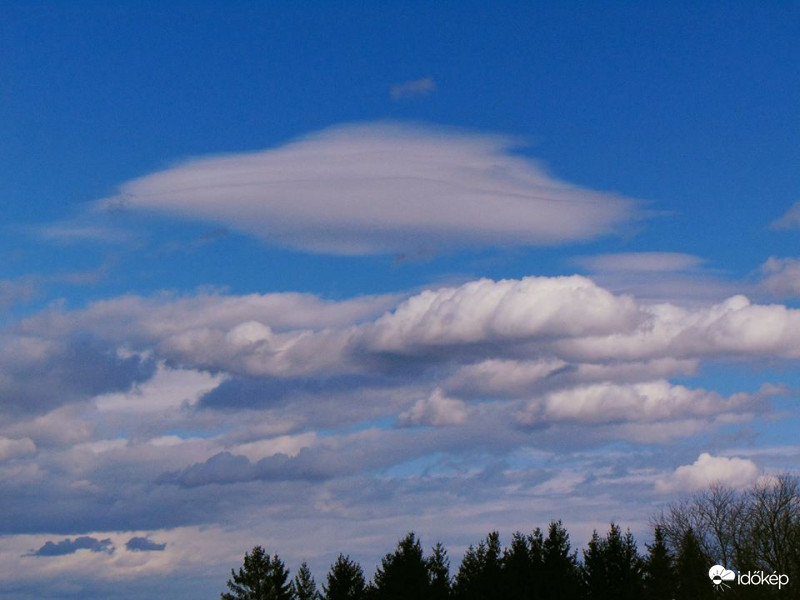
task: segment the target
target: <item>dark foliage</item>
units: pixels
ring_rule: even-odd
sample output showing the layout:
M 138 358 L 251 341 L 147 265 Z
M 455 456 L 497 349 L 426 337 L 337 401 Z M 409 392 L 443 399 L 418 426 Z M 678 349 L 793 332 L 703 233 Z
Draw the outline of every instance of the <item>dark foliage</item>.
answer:
M 317 590 L 316 583 L 306 562 L 302 562 L 299 570 L 292 583 L 292 592 L 295 600 L 319 600 L 320 596 Z
M 238 573 L 231 569 L 231 577 L 226 584 L 230 592 L 220 594 L 222 600 L 292 600 L 291 586 L 288 580 L 289 572 L 277 555 L 270 557 L 261 546 L 255 546 L 250 552 L 245 554 L 242 567 L 240 567 Z
M 340 554 L 328 573 L 324 593 L 326 600 L 364 600 L 366 596 L 366 583 L 361 566 L 347 556 Z
M 654 521 L 654 535 L 645 557 L 640 556 L 633 536 L 613 522 L 604 537 L 595 531 L 579 561 L 562 521 L 550 522 L 546 537 L 538 527 L 530 534 L 514 533 L 508 547 L 503 548 L 496 531 L 467 550 L 453 579 L 445 546 L 438 542 L 426 558 L 420 541 L 412 531 L 400 540 L 393 552 L 385 555 L 368 585 L 360 565 L 341 553 L 327 575 L 321 596 L 308 567 L 304 562 L 290 585 L 287 570 L 277 555 L 271 557 L 258 545 L 245 555 L 243 566 L 227 581 L 230 592 L 222 594 L 222 600 L 639 600 L 710 600 L 724 594 L 730 600 L 800 600 L 800 484 L 796 478 L 783 476 L 758 484 L 743 492 L 717 485 L 668 507 Z M 789 582 L 780 590 L 774 585 L 745 585 L 738 579 L 726 586 L 715 585 L 709 577 L 709 568 L 717 563 L 740 573 L 757 572 L 782 574 Z

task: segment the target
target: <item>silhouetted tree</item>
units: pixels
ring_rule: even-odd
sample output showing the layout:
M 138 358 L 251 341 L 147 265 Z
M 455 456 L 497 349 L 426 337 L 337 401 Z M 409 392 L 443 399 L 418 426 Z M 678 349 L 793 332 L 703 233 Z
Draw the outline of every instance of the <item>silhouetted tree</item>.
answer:
M 459 600 L 493 600 L 502 598 L 502 573 L 501 569 L 502 551 L 498 532 L 491 532 L 486 539 L 480 542 L 477 548 L 470 546 L 464 556 L 453 586 L 454 597 Z
M 568 534 L 561 521 L 550 522 L 547 538 L 543 541 L 543 574 L 542 597 L 546 600 L 575 600 L 581 598 L 581 586 L 577 564 L 577 552 L 572 552 Z
M 318 594 L 316 583 L 306 562 L 303 562 L 300 567 L 292 583 L 292 590 L 295 600 L 319 600 L 320 595 Z
M 676 561 L 676 579 L 677 583 L 676 600 L 705 600 L 713 597 L 713 589 L 708 576 L 708 571 L 712 563 L 710 558 L 705 555 L 693 530 L 688 528 L 681 539 L 679 551 Z
M 374 597 L 378 600 L 428 600 L 430 585 L 428 567 L 424 558 L 421 544 L 412 531 L 398 542 L 394 553 L 386 555 L 377 569 L 374 576 Z
M 426 561 L 430 586 L 430 600 L 448 600 L 451 594 L 450 563 L 444 546 L 439 542 L 433 548 L 431 556 Z
M 605 538 L 601 539 L 595 530 L 584 554 L 582 569 L 586 592 L 590 600 L 609 600 L 613 599 L 632 600 L 640 598 L 643 591 L 643 565 L 632 535 L 629 531 L 623 537 L 618 525 L 612 523 Z
M 261 546 L 255 546 L 250 552 L 245 554 L 242 567 L 236 573 L 232 568 L 231 578 L 226 582 L 230 592 L 221 594 L 221 600 L 292 600 L 291 584 L 288 582 L 289 572 L 277 555 L 270 557 Z
M 338 558 L 331 568 L 327 575 L 327 581 L 324 587 L 325 600 L 364 600 L 366 592 L 366 584 L 362 568 L 359 564 L 343 554 L 339 554 Z
M 516 531 L 512 536 L 511 546 L 504 551 L 502 559 L 502 569 L 503 597 L 509 600 L 526 600 L 532 597 L 534 570 L 530 545 L 530 538 Z
M 676 581 L 674 559 L 667 546 L 663 532 L 657 525 L 654 530 L 654 541 L 652 545 L 648 545 L 648 555 L 645 563 L 644 572 L 645 597 L 651 600 L 671 600 L 675 597 Z

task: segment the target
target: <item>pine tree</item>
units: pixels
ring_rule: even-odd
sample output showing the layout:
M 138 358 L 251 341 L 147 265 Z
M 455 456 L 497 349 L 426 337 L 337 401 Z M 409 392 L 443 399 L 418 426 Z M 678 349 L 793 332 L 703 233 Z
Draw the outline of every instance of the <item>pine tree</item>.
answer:
M 430 600 L 448 600 L 451 594 L 450 563 L 444 546 L 439 542 L 433 548 L 431 556 L 427 560 L 427 566 L 429 579 L 430 595 Z
M 624 537 L 618 525 L 612 523 L 606 537 L 601 539 L 595 530 L 584 554 L 584 560 L 581 569 L 583 576 L 586 593 L 591 600 L 634 600 L 640 598 L 643 592 L 643 563 L 638 553 L 635 541 L 629 530 Z
M 606 592 L 608 585 L 606 571 L 604 549 L 604 543 L 595 529 L 586 549 L 583 553 L 583 562 L 581 569 L 583 580 L 587 595 L 590 600 L 599 600 L 605 598 Z
M 424 558 L 421 544 L 412 531 L 398 543 L 394 553 L 388 554 L 382 559 L 381 566 L 376 569 L 374 580 L 374 597 L 378 600 L 427 600 L 429 596 L 429 580 L 428 567 Z
M 677 585 L 676 600 L 705 600 L 713 597 L 713 590 L 708 575 L 708 571 L 711 561 L 703 552 L 693 529 L 688 528 L 681 539 L 679 551 L 676 561 L 676 579 Z
M 645 565 L 645 597 L 652 600 L 671 600 L 675 597 L 676 587 L 676 580 L 674 560 L 667 547 L 664 533 L 660 526 L 655 526 L 653 544 L 647 546 L 648 554 Z
M 463 559 L 455 580 L 453 588 L 454 596 L 459 600 L 499 600 L 503 598 L 503 590 L 501 564 L 502 558 L 502 551 L 498 532 L 491 532 L 486 539 L 480 542 L 477 548 L 470 546 Z
M 291 585 L 288 581 L 289 572 L 277 555 L 270 557 L 261 546 L 255 546 L 250 552 L 245 554 L 242 566 L 237 573 L 232 569 L 231 576 L 227 583 L 230 592 L 221 594 L 221 600 L 292 600 Z
M 303 562 L 300 567 L 292 583 L 292 590 L 295 600 L 319 600 L 320 595 L 317 589 L 316 583 L 306 562 Z
M 456 600 L 482 600 L 480 588 L 480 579 L 482 575 L 486 551 L 484 542 L 480 542 L 477 548 L 471 545 L 467 549 L 463 557 L 453 584 L 453 594 Z
M 325 600 L 364 600 L 366 593 L 366 584 L 362 568 L 357 562 L 353 561 L 347 556 L 340 554 L 327 575 L 327 584 L 324 588 Z
M 530 547 L 530 538 L 525 536 L 521 532 L 517 532 L 512 535 L 511 545 L 503 554 L 502 564 L 503 596 L 509 600 L 526 600 L 531 597 L 533 586 L 533 574 L 532 555 Z
M 577 564 L 577 552 L 571 552 L 569 536 L 561 521 L 550 522 L 547 538 L 543 541 L 543 576 L 542 597 L 546 600 L 578 600 L 581 596 L 581 586 Z

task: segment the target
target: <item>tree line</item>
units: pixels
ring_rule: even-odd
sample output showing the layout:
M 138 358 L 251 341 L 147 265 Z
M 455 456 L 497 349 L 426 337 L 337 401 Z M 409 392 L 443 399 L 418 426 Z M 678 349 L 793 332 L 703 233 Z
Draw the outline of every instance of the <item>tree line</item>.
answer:
M 277 554 L 270 555 L 259 545 L 246 553 L 240 570 L 232 572 L 221 600 L 639 600 L 710 600 L 725 591 L 724 598 L 800 600 L 800 485 L 795 477 L 784 475 L 741 492 L 717 485 L 670 505 L 653 518 L 652 542 L 641 551 L 633 535 L 613 522 L 603 535 L 595 531 L 583 550 L 574 549 L 567 530 L 561 521 L 552 521 L 547 528 L 515 533 L 505 548 L 497 531 L 467 549 L 454 574 L 445 547 L 439 542 L 426 554 L 419 538 L 410 531 L 381 560 L 369 582 L 360 564 L 344 554 L 340 554 L 319 586 L 306 563 L 301 564 L 294 578 Z M 735 572 L 777 573 L 787 576 L 788 585 L 739 585 L 734 581 L 712 582 L 708 568 L 718 563 Z

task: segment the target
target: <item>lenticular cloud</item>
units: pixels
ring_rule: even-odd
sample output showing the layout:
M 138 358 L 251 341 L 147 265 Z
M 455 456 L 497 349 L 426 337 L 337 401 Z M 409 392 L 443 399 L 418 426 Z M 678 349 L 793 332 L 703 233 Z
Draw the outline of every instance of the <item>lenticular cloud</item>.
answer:
M 504 137 L 450 132 L 390 124 L 374 124 L 333 128 L 270 150 L 200 159 L 123 184 L 119 195 L 100 204 L 212 222 L 261 238 L 268 243 L 312 252 L 354 255 L 389 253 L 426 252 L 449 247 L 504 245 L 547 245 L 586 240 L 617 231 L 635 216 L 635 202 L 617 195 L 584 189 L 552 178 L 534 162 L 512 154 L 513 140 Z

